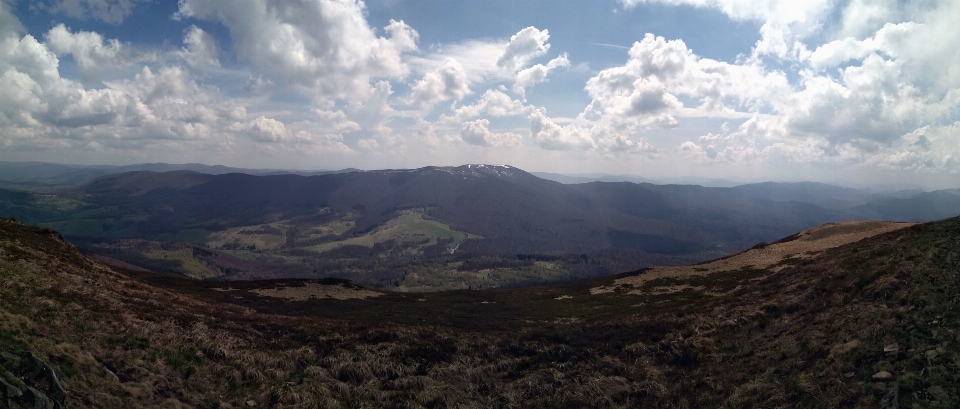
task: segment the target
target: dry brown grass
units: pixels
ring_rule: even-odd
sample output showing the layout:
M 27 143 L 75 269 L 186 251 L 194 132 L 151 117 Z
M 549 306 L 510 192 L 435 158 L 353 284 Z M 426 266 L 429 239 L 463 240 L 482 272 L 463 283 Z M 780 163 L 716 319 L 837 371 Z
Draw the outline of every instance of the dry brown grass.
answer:
M 254 289 L 253 292 L 263 296 L 278 298 L 295 301 L 303 301 L 313 299 L 322 299 L 326 298 L 338 300 L 357 299 L 364 299 L 381 296 L 384 293 L 360 287 L 351 287 L 341 284 L 324 285 L 324 284 L 310 282 L 299 286 L 281 286 L 273 288 Z
M 651 268 L 638 275 L 626 277 L 616 280 L 612 285 L 596 287 L 590 290 L 593 295 L 613 292 L 619 289 L 629 294 L 655 293 L 660 294 L 676 292 L 694 288 L 688 285 L 668 285 L 646 290 L 638 288 L 649 282 L 656 280 L 669 281 L 743 269 L 766 270 L 772 273 L 778 272 L 791 265 L 784 260 L 795 262 L 812 258 L 824 250 L 837 247 L 882 234 L 912 226 L 917 223 L 905 223 L 874 221 L 851 221 L 840 223 L 831 223 L 812 228 L 799 233 L 791 240 L 752 248 L 728 257 L 697 265 L 656 267 Z

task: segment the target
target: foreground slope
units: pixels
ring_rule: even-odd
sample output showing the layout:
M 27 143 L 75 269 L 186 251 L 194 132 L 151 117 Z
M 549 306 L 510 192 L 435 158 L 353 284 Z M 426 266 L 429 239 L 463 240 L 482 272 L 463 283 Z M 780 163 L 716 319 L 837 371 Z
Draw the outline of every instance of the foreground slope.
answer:
M 898 229 L 779 264 L 779 269 L 716 271 L 702 276 L 712 292 L 631 293 L 627 287 L 591 295 L 591 291 L 644 272 L 602 280 L 551 287 L 409 295 L 371 291 L 340 280 L 213 284 L 176 278 L 117 272 L 83 257 L 54 232 L 0 220 L 0 347 L 4 352 L 4 368 L 16 366 L 6 356 L 28 357 L 31 352 L 56 372 L 71 407 L 241 407 L 245 405 L 283 407 L 781 407 L 955 407 L 960 401 L 960 324 L 956 304 L 960 297 L 960 218 Z M 19 372 L 10 374 L 21 382 L 51 388 L 41 380 Z

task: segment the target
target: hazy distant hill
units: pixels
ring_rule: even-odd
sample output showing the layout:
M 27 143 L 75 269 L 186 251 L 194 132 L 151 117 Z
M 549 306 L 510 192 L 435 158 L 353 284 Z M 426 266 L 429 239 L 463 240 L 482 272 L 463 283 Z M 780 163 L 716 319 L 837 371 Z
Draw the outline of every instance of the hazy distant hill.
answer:
M 306 176 L 293 174 L 255 175 L 240 173 L 211 174 L 182 170 L 167 172 L 139 171 L 105 175 L 83 185 L 58 189 L 57 194 L 0 190 L 0 214 L 57 229 L 88 252 L 153 270 L 204 278 L 243 279 L 294 277 L 345 277 L 379 288 L 416 291 L 455 288 L 483 288 L 596 277 L 657 264 L 668 265 L 696 262 L 748 248 L 824 223 L 858 219 L 925 221 L 960 215 L 960 195 L 950 191 L 893 196 L 817 183 L 760 183 L 729 188 L 621 182 L 557 183 L 509 166 L 468 165 L 399 170 L 360 171 Z
M 254 169 L 236 168 L 218 165 L 206 165 L 194 163 L 184 164 L 149 163 L 119 166 L 99 165 L 80 165 L 34 162 L 8 162 L 0 161 L 0 182 L 29 187 L 45 187 L 78 185 L 86 183 L 105 175 L 139 171 L 163 172 L 178 171 L 190 171 L 215 175 L 231 173 L 243 173 L 255 175 L 284 174 L 291 174 L 310 175 L 356 171 L 356 169 L 347 169 L 335 171 L 326 170 L 308 171 L 296 171 L 273 169 Z
M 546 172 L 530 172 L 536 176 L 545 179 L 555 181 L 566 184 L 574 184 L 594 182 L 623 182 L 642 183 L 665 184 L 679 184 L 698 185 L 708 187 L 731 187 L 743 184 L 743 182 L 719 178 L 685 177 L 659 178 L 655 179 L 628 175 L 594 174 L 574 174 L 570 175 Z
M 895 219 L 907 221 L 922 221 L 942 219 L 957 213 L 960 208 L 960 189 L 954 189 L 929 192 L 923 192 L 907 197 L 894 197 L 875 200 L 857 207 L 855 211 L 868 217 L 876 219 Z
M 150 173 L 142 172 L 106 176 L 83 187 L 90 203 L 119 203 L 124 212 L 151 215 L 140 223 L 147 232 L 162 233 L 202 226 L 209 228 L 249 225 L 307 215 L 319 208 L 330 208 L 334 214 L 357 213 L 356 224 L 350 233 L 361 233 L 389 221 L 397 210 L 421 208 L 431 217 L 449 224 L 453 229 L 485 237 L 465 247 L 497 252 L 585 251 L 611 247 L 639 249 L 664 254 L 721 254 L 822 223 L 847 219 L 854 216 L 843 209 L 825 208 L 780 196 L 768 198 L 747 189 L 707 188 L 696 186 L 596 182 L 576 185 L 566 185 L 538 178 L 517 168 L 477 165 L 450 168 L 430 167 L 412 170 L 387 170 L 313 176 L 284 175 L 260 176 L 241 174 L 205 175 L 187 172 Z M 168 209 L 156 213 L 149 209 Z

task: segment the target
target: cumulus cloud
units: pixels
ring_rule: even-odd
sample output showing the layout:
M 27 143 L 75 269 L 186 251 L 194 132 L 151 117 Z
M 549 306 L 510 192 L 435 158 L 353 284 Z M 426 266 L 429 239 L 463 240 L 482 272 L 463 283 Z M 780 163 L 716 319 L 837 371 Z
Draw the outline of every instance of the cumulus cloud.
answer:
M 518 134 L 509 132 L 497 133 L 489 130 L 489 120 L 485 119 L 480 119 L 474 121 L 462 123 L 460 133 L 460 137 L 464 142 L 472 145 L 488 147 L 501 147 L 520 146 L 522 142 L 522 136 Z
M 840 27 L 837 34 L 839 38 L 852 37 L 858 38 L 864 35 L 870 34 L 892 20 L 896 13 L 898 7 L 896 0 L 852 0 L 842 9 L 842 17 Z
M 924 126 L 905 135 L 890 145 L 869 153 L 865 153 L 862 162 L 866 164 L 896 170 L 907 170 L 927 172 L 941 172 L 953 174 L 960 173 L 960 145 L 957 140 L 960 133 L 960 121 L 941 126 Z
M 847 163 L 864 163 L 908 169 L 932 169 L 952 162 L 927 151 L 929 137 L 918 138 L 918 131 L 938 135 L 939 123 L 955 121 L 960 99 L 960 71 L 942 68 L 960 66 L 960 52 L 941 39 L 960 35 L 960 30 L 943 15 L 960 12 L 960 5 L 942 3 L 939 9 L 917 16 L 918 21 L 883 24 L 870 35 L 862 38 L 846 37 L 827 42 L 819 46 L 804 59 L 810 68 L 799 71 L 800 79 L 792 90 L 777 97 L 769 96 L 774 114 L 744 123 L 749 126 L 727 135 L 707 135 L 696 145 L 703 149 L 704 157 L 712 160 L 733 161 L 762 157 L 783 157 L 797 162 L 832 161 Z M 840 25 L 861 34 L 872 24 L 858 20 Z M 859 18 L 845 13 L 844 20 Z M 758 152 L 754 155 L 742 155 L 751 151 Z M 939 152 L 951 152 L 944 146 Z M 688 152 L 697 151 L 688 145 Z
M 496 65 L 507 72 L 515 72 L 526 66 L 528 62 L 535 58 L 542 56 L 549 50 L 550 46 L 547 42 L 549 35 L 548 29 L 540 30 L 532 26 L 530 26 L 513 35 L 501 54 L 496 61 Z
M 456 122 L 463 122 L 464 120 L 484 115 L 495 117 L 518 116 L 525 116 L 534 109 L 533 106 L 525 105 L 522 101 L 516 100 L 499 90 L 487 89 L 478 101 L 472 104 L 459 107 L 454 110 L 453 115 L 444 119 L 451 119 Z
M 520 70 L 516 74 L 515 82 L 513 91 L 522 96 L 525 94 L 525 89 L 533 85 L 545 82 L 548 74 L 555 69 L 562 67 L 566 68 L 570 67 L 570 62 L 566 53 L 562 53 L 559 57 L 549 61 L 547 65 L 539 64 Z
M 339 110 L 335 111 L 330 110 L 314 109 L 313 112 L 326 127 L 338 133 L 344 133 L 357 131 L 361 129 L 360 125 L 349 119 L 345 113 Z
M 561 125 L 548 116 L 544 108 L 538 108 L 529 115 L 531 139 L 543 149 L 554 150 L 568 150 L 584 152 L 595 152 L 605 156 L 617 156 L 623 154 L 645 154 L 651 157 L 656 157 L 660 155 L 661 151 L 644 140 L 618 130 L 605 121 L 586 121 L 582 115 L 569 124 Z
M 105 70 L 123 68 L 135 63 L 155 60 L 157 56 L 147 53 L 141 53 L 131 46 L 123 44 L 115 39 L 106 40 L 98 33 L 86 31 L 71 32 L 64 24 L 59 24 L 45 34 L 45 43 L 48 48 L 60 55 L 71 55 L 76 62 L 79 71 L 82 76 L 89 78 Z
M 525 89 L 531 86 L 546 81 L 547 74 L 558 68 L 571 66 L 567 54 L 563 53 L 559 56 L 549 61 L 546 65 L 538 64 L 531 66 L 526 66 L 533 60 L 546 54 L 550 47 L 548 29 L 540 30 L 535 27 L 530 26 L 513 35 L 496 61 L 496 65 L 504 74 L 512 77 L 514 81 L 513 91 L 521 97 L 525 97 Z
M 48 32 L 47 45 L 28 35 L 21 35 L 16 29 L 18 23 L 0 27 L 0 144 L 10 149 L 78 149 L 140 151 L 147 147 L 162 146 L 183 149 L 190 147 L 230 147 L 240 129 L 249 124 L 249 128 L 257 130 L 260 140 L 279 139 L 280 131 L 271 132 L 268 125 L 276 125 L 263 120 L 251 125 L 244 107 L 214 87 L 200 84 L 181 66 L 143 67 L 133 78 L 104 81 L 101 88 L 86 88 L 79 82 L 61 77 L 56 50 L 74 55 L 80 67 L 93 70 L 130 64 L 125 58 L 127 54 L 122 44 L 103 40 L 98 34 L 85 32 L 73 33 L 61 25 Z M 18 22 L 10 17 L 5 1 L 0 6 L 0 21 Z M 298 129 L 293 132 L 293 139 L 307 139 L 308 135 L 302 135 Z M 292 139 L 288 130 L 285 138 Z
M 363 124 L 362 128 L 356 131 L 358 138 L 371 139 L 377 140 L 381 146 L 396 146 L 402 144 L 403 136 L 396 133 L 393 128 L 389 126 L 389 121 L 397 114 L 395 109 L 390 104 L 390 97 L 394 92 L 390 83 L 386 81 L 380 81 L 370 87 L 368 91 L 364 92 L 365 97 L 356 99 L 347 104 L 344 110 L 347 117 L 359 124 Z
M 683 106 L 677 96 L 683 95 L 701 102 L 695 111 L 684 111 L 685 115 L 711 116 L 730 112 L 737 108 L 744 107 L 755 110 L 774 107 L 780 97 L 790 94 L 791 88 L 785 74 L 778 72 L 768 72 L 759 66 L 746 64 L 738 65 L 698 57 L 680 40 L 668 40 L 648 34 L 643 39 L 632 45 L 626 65 L 605 69 L 589 80 L 585 88 L 593 100 L 588 110 L 598 117 L 611 117 L 625 127 L 646 126 L 673 126 L 677 124 L 675 117 Z M 730 108 L 725 101 L 733 101 L 736 105 Z
M 352 0 L 322 0 L 310 2 L 276 2 L 264 0 L 184 0 L 179 3 L 178 18 L 193 18 L 218 21 L 226 26 L 230 33 L 234 49 L 240 59 L 249 62 L 255 73 L 267 75 L 286 84 L 306 90 L 319 98 L 345 98 L 359 96 L 370 90 L 370 83 L 373 78 L 403 78 L 409 71 L 409 67 L 402 59 L 403 54 L 417 49 L 418 33 L 404 22 L 391 20 L 384 30 L 389 36 L 382 37 L 367 23 L 364 3 Z
M 811 147 L 802 143 L 794 143 L 789 146 L 783 142 L 775 130 L 765 128 L 767 123 L 756 118 L 751 118 L 739 127 L 737 131 L 726 134 L 717 134 L 709 133 L 698 138 L 697 142 L 687 141 L 680 145 L 680 152 L 687 157 L 702 162 L 722 162 L 751 163 L 770 159 L 779 152 L 785 153 L 788 159 L 797 159 L 800 154 L 811 155 L 810 151 L 802 151 L 801 147 Z M 814 154 L 822 154 L 822 149 L 815 151 L 818 147 L 814 146 Z
M 465 71 L 460 63 L 451 58 L 445 60 L 443 64 L 435 70 L 424 74 L 423 78 L 414 84 L 411 92 L 410 101 L 419 104 L 429 106 L 441 101 L 450 100 L 459 100 L 471 93 Z
M 364 150 L 376 150 L 380 148 L 380 146 L 377 140 L 372 138 L 370 139 L 361 139 L 357 141 L 357 147 Z
M 541 148 L 552 150 L 565 150 L 578 149 L 585 150 L 595 148 L 596 144 L 591 134 L 591 130 L 578 124 L 574 124 L 563 126 L 559 125 L 552 119 L 548 117 L 545 108 L 538 108 L 529 115 L 531 137 Z
M 183 40 L 184 46 L 177 54 L 190 65 L 196 67 L 219 67 L 220 63 L 218 58 L 219 52 L 219 46 L 214 36 L 198 27 L 192 25 L 185 31 Z
M 338 132 L 323 129 L 325 125 L 307 121 L 302 121 L 286 124 L 278 120 L 261 115 L 251 121 L 234 123 L 232 126 L 233 130 L 244 133 L 252 140 L 259 143 L 261 148 L 268 151 L 277 151 L 282 150 L 309 153 L 347 153 L 352 151 L 343 141 L 343 136 Z

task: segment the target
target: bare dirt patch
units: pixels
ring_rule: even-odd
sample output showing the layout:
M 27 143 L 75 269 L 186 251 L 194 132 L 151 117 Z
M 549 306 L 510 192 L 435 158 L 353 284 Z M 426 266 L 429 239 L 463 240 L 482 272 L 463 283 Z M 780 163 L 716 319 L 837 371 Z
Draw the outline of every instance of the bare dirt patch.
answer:
M 260 295 L 277 298 L 281 298 L 294 301 L 305 301 L 311 299 L 320 299 L 329 298 L 338 300 L 357 299 L 363 299 L 381 296 L 383 293 L 362 288 L 354 288 L 338 284 L 336 285 L 326 285 L 314 283 L 307 283 L 301 286 L 287 286 L 268 289 L 256 289 L 252 291 Z
M 726 257 L 702 264 L 672 267 L 654 267 L 639 275 L 621 278 L 615 281 L 613 285 L 596 287 L 590 290 L 592 294 L 610 293 L 620 289 L 629 294 L 661 294 L 680 291 L 692 287 L 676 282 L 680 280 L 705 276 L 721 272 L 728 272 L 746 269 L 757 270 L 764 270 L 774 273 L 806 259 L 812 258 L 821 251 L 859 241 L 866 238 L 912 226 L 917 223 L 904 223 L 877 221 L 851 221 L 840 223 L 831 223 L 809 229 L 776 243 L 758 246 Z M 650 288 L 647 284 L 654 280 L 673 283 L 669 286 Z

